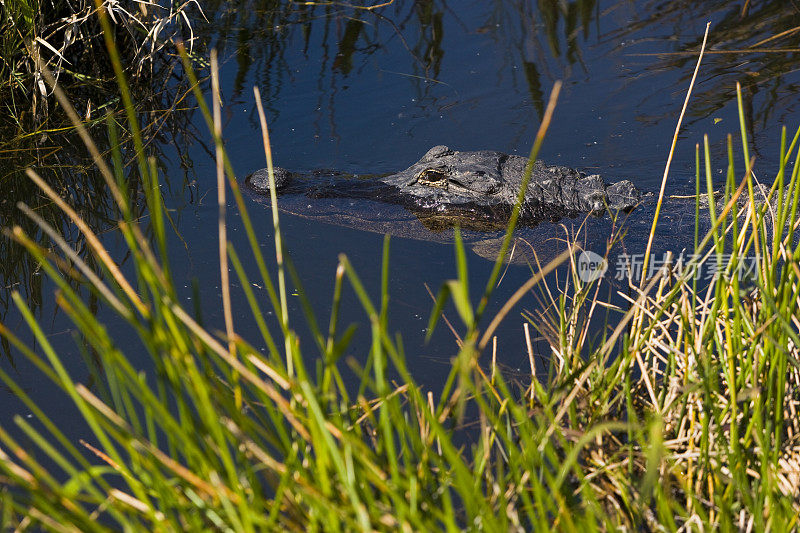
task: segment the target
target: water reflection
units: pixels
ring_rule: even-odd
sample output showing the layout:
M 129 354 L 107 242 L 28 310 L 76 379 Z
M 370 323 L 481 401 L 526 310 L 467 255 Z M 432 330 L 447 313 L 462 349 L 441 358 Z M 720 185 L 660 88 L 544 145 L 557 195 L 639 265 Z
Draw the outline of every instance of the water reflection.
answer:
M 785 75 L 794 72 L 798 51 L 795 47 L 800 20 L 800 11 L 790 2 L 776 0 L 756 3 L 715 0 L 663 2 L 653 0 L 601 2 L 597 0 L 496 0 L 492 2 L 453 3 L 442 0 L 401 1 L 377 10 L 359 9 L 342 4 L 306 5 L 294 2 L 241 0 L 237 2 L 211 2 L 209 9 L 216 24 L 201 30 L 205 38 L 217 37 L 220 48 L 234 48 L 237 65 L 235 92 L 239 97 L 251 78 L 268 92 L 264 99 L 274 121 L 280 112 L 274 103 L 285 81 L 296 82 L 301 69 L 316 68 L 317 90 L 331 96 L 319 104 L 328 108 L 319 118 L 334 116 L 335 95 L 349 79 L 395 49 L 403 54 L 393 53 L 394 69 L 414 83 L 419 101 L 426 99 L 441 79 L 444 63 L 463 60 L 458 55 L 460 43 L 445 38 L 463 32 L 489 34 L 504 58 L 498 78 L 518 75 L 510 70 L 518 66 L 536 112 L 541 116 L 546 89 L 554 79 L 579 79 L 588 75 L 589 63 L 598 59 L 596 55 L 587 60 L 586 51 L 599 45 L 601 54 L 621 56 L 631 60 L 623 74 L 635 79 L 670 71 L 680 73 L 664 90 L 684 90 L 702 39 L 703 21 L 712 20 L 711 38 L 712 50 L 740 50 L 735 54 L 711 55 L 705 65 L 690 117 L 706 117 L 733 99 L 735 82 L 742 82 L 754 115 L 762 127 L 784 110 L 798 85 Z M 307 62 L 302 67 L 286 56 L 288 50 L 299 46 Z M 643 120 L 662 120 L 661 112 L 633 106 L 642 109 Z M 643 58 L 642 53 L 659 53 L 659 58 Z M 757 52 L 754 48 L 793 51 Z
M 530 97 L 539 118 L 544 114 L 544 93 L 543 84 L 559 78 L 568 78 L 572 66 L 578 64 L 582 69 L 586 69 L 580 45 L 589 39 L 592 21 L 598 16 L 596 0 L 575 0 L 568 2 L 553 0 L 540 0 L 534 4 L 523 0 L 507 1 L 497 0 L 485 26 L 478 30 L 490 33 L 499 45 L 516 53 L 507 55 L 509 59 L 503 67 L 510 70 L 516 62 L 521 64 Z M 542 73 L 546 76 L 543 82 Z
M 17 207 L 18 202 L 24 202 L 48 224 L 60 232 L 90 267 L 100 270 L 88 252 L 85 237 L 59 207 L 52 203 L 26 175 L 27 167 L 35 170 L 74 210 L 97 233 L 104 233 L 116 227 L 119 213 L 104 181 L 73 128 L 57 121 L 59 115 L 55 112 L 44 124 L 19 122 L 3 124 L 0 130 L 0 172 L 4 191 L 0 200 L 0 226 L 7 228 L 19 227 L 43 246 L 48 247 L 51 243 L 36 224 L 22 214 Z M 199 143 L 191 125 L 192 113 L 176 111 L 175 103 L 181 99 L 187 88 L 177 83 L 168 89 L 137 91 L 142 100 L 141 113 L 144 141 L 148 155 L 154 155 L 162 172 L 167 161 L 176 161 L 164 189 L 164 196 L 189 197 L 186 190 L 192 179 L 190 162 L 185 156 L 187 145 Z M 123 111 L 107 111 L 108 115 L 93 113 L 85 123 L 100 151 L 125 183 L 134 218 L 146 216 L 132 142 L 126 128 Z M 4 320 L 11 306 L 11 291 L 19 292 L 34 312 L 38 313 L 47 299 L 52 300 L 52 294 L 43 291 L 41 267 L 23 248 L 4 235 L 0 241 L 0 321 Z M 75 101 L 98 100 L 98 92 L 79 92 Z M 112 146 L 119 146 L 121 159 L 115 162 L 112 156 Z M 111 138 L 108 122 L 113 122 L 118 138 Z M 68 275 L 66 279 L 78 284 L 77 278 Z M 182 168 L 184 177 L 175 171 Z M 169 202 L 178 208 L 180 203 Z
M 582 63 L 581 42 L 589 39 L 592 20 L 599 14 L 596 0 L 540 0 L 534 4 L 523 0 L 497 0 L 478 10 L 484 13 L 477 19 L 465 20 L 461 13 L 463 4 L 437 0 L 401 1 L 377 10 L 365 10 L 343 4 L 309 5 L 278 0 L 266 1 L 240 0 L 236 2 L 211 2 L 207 10 L 216 24 L 199 30 L 205 39 L 217 39 L 217 45 L 224 52 L 233 46 L 237 64 L 234 86 L 234 98 L 241 98 L 249 77 L 267 90 L 264 100 L 273 120 L 277 119 L 280 110 L 271 104 L 287 79 L 293 81 L 300 70 L 286 58 L 287 49 L 299 45 L 306 60 L 319 56 L 318 62 L 318 90 L 337 91 L 337 75 L 344 79 L 368 66 L 370 56 L 394 47 L 405 52 L 405 60 L 393 68 L 414 83 L 419 101 L 430 96 L 431 88 L 438 82 L 446 52 L 445 37 L 455 29 L 490 34 L 500 47 L 513 53 L 506 64 L 520 63 L 534 103 L 539 113 L 543 112 L 543 72 L 550 81 L 564 77 L 563 67 L 554 69 L 548 63 L 562 58 L 567 65 Z M 458 42 L 450 42 L 449 47 L 459 47 Z M 471 12 L 481 3 L 470 5 Z
M 639 67 L 643 76 L 656 76 L 662 72 L 680 72 L 679 80 L 672 86 L 683 87 L 688 85 L 702 40 L 705 21 L 711 21 L 708 54 L 703 64 L 690 111 L 693 117 L 710 117 L 736 98 L 736 82 L 742 84 L 746 115 L 751 137 L 759 130 L 784 119 L 787 110 L 794 109 L 799 85 L 795 74 L 800 53 L 797 36 L 800 31 L 800 9 L 796 3 L 783 0 L 732 2 L 724 0 L 683 1 L 667 2 L 648 0 L 637 3 L 637 9 L 628 11 L 631 23 L 603 35 L 603 41 L 618 43 L 617 50 L 631 54 L 646 53 L 652 56 L 640 56 Z M 660 120 L 661 116 L 651 116 L 650 120 Z M 654 56 L 657 63 L 650 63 Z

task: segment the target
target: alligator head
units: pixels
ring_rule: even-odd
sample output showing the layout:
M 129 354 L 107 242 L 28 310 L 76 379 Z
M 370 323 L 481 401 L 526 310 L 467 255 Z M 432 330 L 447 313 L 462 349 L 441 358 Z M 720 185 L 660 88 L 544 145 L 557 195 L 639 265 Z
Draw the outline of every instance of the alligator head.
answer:
M 528 162 L 528 158 L 492 151 L 458 152 L 440 144 L 429 150 L 421 159 L 406 170 L 381 178 L 382 181 L 398 188 L 402 193 L 416 198 L 421 206 L 445 209 L 449 206 L 468 205 L 490 207 L 502 205 L 510 207 L 516 202 Z M 637 206 L 642 194 L 627 180 L 607 185 L 599 175 L 589 175 L 567 167 L 546 165 L 540 161 L 535 161 L 531 170 L 531 176 L 523 203 L 523 216 L 551 210 L 554 215 L 541 218 L 556 218 L 568 213 L 586 212 L 601 213 L 607 209 L 627 211 Z

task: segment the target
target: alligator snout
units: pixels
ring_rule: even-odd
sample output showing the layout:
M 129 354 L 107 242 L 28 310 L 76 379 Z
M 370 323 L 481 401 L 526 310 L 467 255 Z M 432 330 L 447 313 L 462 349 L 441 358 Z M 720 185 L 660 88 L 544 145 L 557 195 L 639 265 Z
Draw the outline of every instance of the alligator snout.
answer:
M 268 169 L 264 168 L 256 171 L 249 175 L 245 180 L 247 184 L 257 192 L 264 192 L 268 193 L 270 189 L 270 185 Z M 273 167 L 273 173 L 275 181 L 276 189 L 280 189 L 286 186 L 291 180 L 294 173 L 279 167 Z

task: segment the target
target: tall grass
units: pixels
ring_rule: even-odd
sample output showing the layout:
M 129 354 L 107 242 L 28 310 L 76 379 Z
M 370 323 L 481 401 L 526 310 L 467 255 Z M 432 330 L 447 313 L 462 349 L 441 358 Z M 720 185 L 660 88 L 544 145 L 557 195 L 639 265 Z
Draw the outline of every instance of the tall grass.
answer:
M 2 369 L 0 378 L 28 407 L 37 423 L 16 416 L 17 430 L 34 446 L 22 446 L 7 428 L 0 428 L 3 527 L 78 531 L 129 530 L 489 530 L 658 528 L 796 529 L 800 503 L 800 454 L 798 448 L 798 247 L 796 239 L 800 129 L 790 142 L 783 135 L 777 180 L 771 190 L 753 185 L 744 127 L 741 134 L 747 171 L 735 170 L 731 138 L 724 199 L 707 203 L 711 232 L 698 236 L 697 256 L 679 268 L 660 267 L 642 285 L 631 283 L 628 308 L 620 310 L 598 343 L 591 333 L 597 311 L 611 305 L 599 300 L 598 281 L 585 284 L 575 270 L 576 250 L 570 249 L 567 292 L 552 292 L 544 276 L 557 265 L 540 268 L 495 317 L 485 316 L 500 262 L 475 305 L 468 286 L 466 254 L 458 238 L 455 247 L 458 278 L 445 284 L 431 314 L 431 329 L 450 298 L 463 324 L 463 342 L 442 391 L 423 390 L 409 370 L 401 337 L 392 334 L 388 318 L 390 245 L 384 240 L 381 293 L 370 296 L 346 255 L 339 256 L 329 316 L 314 313 L 283 245 L 275 197 L 272 204 L 279 272 L 269 272 L 220 137 L 217 117 L 198 90 L 197 97 L 218 148 L 219 170 L 237 202 L 267 300 L 262 302 L 252 290 L 239 251 L 221 242 L 259 328 L 245 339 L 226 313 L 226 334 L 213 333 L 179 303 L 166 255 L 168 237 L 156 163 L 139 150 L 138 172 L 146 193 L 151 239 L 132 216 L 121 172 L 105 163 L 88 135 L 83 137 L 118 205 L 121 232 L 133 261 L 126 272 L 90 228 L 32 169 L 28 175 L 82 231 L 98 268 L 90 268 L 49 225 L 23 204 L 19 206 L 52 240 L 36 244 L 21 227 L 9 228 L 7 234 L 27 248 L 57 287 L 56 303 L 81 332 L 85 348 L 97 354 L 94 390 L 72 376 L 20 295 L 12 299 L 36 341 L 33 349 L 2 323 L 0 333 L 77 407 L 87 430 L 78 447 L 40 405 Z M 496 327 L 518 300 L 537 286 L 551 306 L 530 321 L 550 343 L 552 355 L 543 368 L 531 350 L 531 376 L 523 383 L 509 382 L 485 353 Z M 355 291 L 372 335 L 357 389 L 347 387 L 343 357 L 353 334 L 338 319 L 345 284 Z M 76 277 L 138 336 L 141 348 L 125 343 L 88 308 L 66 276 Z M 301 299 L 310 337 L 301 341 L 285 308 L 290 283 Z M 712 195 L 708 141 L 698 155 L 698 179 Z M 696 270 L 712 261 L 721 267 L 717 278 L 698 284 Z M 152 358 L 151 376 L 130 363 L 142 348 Z M 737 269 L 752 255 L 757 268 L 746 286 Z M 132 133 L 138 135 L 130 94 L 122 91 Z M 530 157 L 535 157 L 548 124 L 547 112 Z M 220 236 L 226 235 L 224 195 L 220 194 Z M 268 135 L 264 127 L 267 163 L 271 169 Z M 112 54 L 122 84 L 125 74 Z M 767 189 L 774 201 L 758 198 Z
M 112 64 L 108 57 L 94 2 L 87 0 L 41 1 L 35 0 L 10 0 L 0 4 L 0 181 L 3 193 L 0 209 L 1 225 L 19 224 L 35 240 L 40 239 L 41 229 L 16 208 L 17 201 L 22 200 L 53 227 L 80 243 L 81 237 L 63 211 L 55 206 L 25 174 L 25 168 L 33 165 L 59 195 L 70 200 L 71 205 L 90 226 L 99 232 L 115 226 L 118 212 L 108 188 L 80 142 L 76 143 L 75 131 L 58 105 L 40 67 L 47 65 L 62 87 L 68 90 L 85 128 L 91 132 L 100 152 L 111 154 L 109 146 L 121 145 L 113 155 L 119 158 L 120 172 L 128 174 L 132 168 L 122 168 L 122 161 L 130 160 L 135 152 Z M 136 73 L 131 89 L 137 96 L 136 111 L 147 122 L 143 131 L 143 144 L 161 148 L 149 151 L 162 159 L 173 156 L 164 152 L 164 146 L 176 148 L 178 158 L 194 139 L 197 129 L 192 124 L 192 111 L 186 109 L 188 87 L 175 71 L 177 65 L 170 52 L 169 40 L 181 34 L 192 37 L 182 15 L 197 8 L 191 1 L 173 5 L 173 11 L 168 10 L 169 3 L 132 5 L 136 8 L 127 19 L 117 8 L 128 9 L 117 3 L 106 3 L 104 9 L 113 11 L 112 33 L 124 46 L 120 53 L 127 72 Z M 4 320 L 11 304 L 10 289 L 15 287 L 23 293 L 34 311 L 42 302 L 42 277 L 35 259 L 22 248 L 6 238 L 0 238 L 0 319 Z M 129 176 L 127 194 L 134 195 L 141 189 L 136 172 Z M 167 184 L 173 191 L 182 185 L 187 188 L 191 178 L 187 175 L 182 183 L 174 178 Z M 0 339 L 4 362 L 11 356 L 5 339 Z M 146 32 L 150 25 L 159 25 L 159 32 Z M 105 127 L 108 121 L 116 121 L 113 132 Z M 141 214 L 135 203 L 133 219 Z M 86 255 L 85 260 L 92 265 L 93 258 Z

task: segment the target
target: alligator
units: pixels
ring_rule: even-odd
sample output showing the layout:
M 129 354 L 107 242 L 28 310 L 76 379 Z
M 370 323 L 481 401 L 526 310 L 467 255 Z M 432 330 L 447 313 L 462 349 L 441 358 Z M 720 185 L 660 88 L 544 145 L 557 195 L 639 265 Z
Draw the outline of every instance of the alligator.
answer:
M 324 170 L 301 174 L 277 167 L 273 168 L 276 191 L 282 194 L 301 194 L 311 198 L 336 198 L 367 199 L 401 206 L 423 219 L 429 229 L 452 227 L 457 224 L 469 230 L 488 231 L 504 228 L 508 221 L 517 197 L 528 162 L 527 158 L 495 151 L 458 152 L 444 146 L 434 146 L 418 161 L 405 170 L 387 175 L 360 176 Z M 568 167 L 547 165 L 538 160 L 533 163 L 531 176 L 520 212 L 519 224 L 532 226 L 545 221 L 554 221 L 581 213 L 628 212 L 640 203 L 643 194 L 628 180 L 608 184 L 597 174 L 588 174 Z M 251 190 L 261 195 L 269 195 L 269 182 L 267 170 L 261 169 L 248 176 L 245 181 Z

